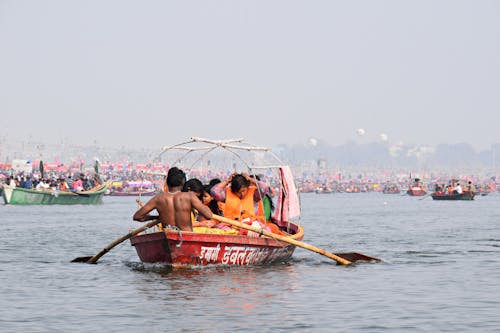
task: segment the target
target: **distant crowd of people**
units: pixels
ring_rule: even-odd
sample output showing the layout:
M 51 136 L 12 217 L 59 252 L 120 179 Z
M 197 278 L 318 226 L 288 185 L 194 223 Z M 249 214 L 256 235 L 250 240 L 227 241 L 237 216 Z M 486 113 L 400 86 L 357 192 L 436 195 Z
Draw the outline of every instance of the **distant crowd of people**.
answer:
M 91 178 L 82 174 L 66 177 L 62 175 L 55 177 L 42 177 L 20 174 L 16 176 L 12 175 L 8 176 L 5 182 L 9 187 L 16 188 L 43 190 L 49 190 L 70 191 L 79 192 L 89 190 L 103 182 L 97 174 Z

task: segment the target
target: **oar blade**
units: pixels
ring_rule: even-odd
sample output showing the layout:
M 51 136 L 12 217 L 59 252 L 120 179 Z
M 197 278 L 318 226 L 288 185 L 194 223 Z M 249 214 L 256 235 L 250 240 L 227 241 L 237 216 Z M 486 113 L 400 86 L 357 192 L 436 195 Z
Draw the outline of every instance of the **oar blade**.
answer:
M 86 256 L 82 257 L 78 257 L 72 260 L 71 262 L 82 262 L 86 263 L 93 257 L 91 256 Z
M 109 244 L 98 253 L 94 256 L 78 257 L 72 260 L 71 262 L 83 262 L 91 264 L 96 264 L 99 258 L 108 252 L 117 245 L 137 234 L 141 232 L 158 224 L 159 223 L 157 220 L 153 220 L 138 228 L 129 232 L 129 233 L 125 235 L 120 237 Z
M 336 253 L 334 254 L 351 262 L 365 261 L 368 262 L 374 261 L 377 262 L 383 261 L 380 259 L 375 257 L 367 256 L 367 255 L 355 252 L 348 252 L 344 253 Z

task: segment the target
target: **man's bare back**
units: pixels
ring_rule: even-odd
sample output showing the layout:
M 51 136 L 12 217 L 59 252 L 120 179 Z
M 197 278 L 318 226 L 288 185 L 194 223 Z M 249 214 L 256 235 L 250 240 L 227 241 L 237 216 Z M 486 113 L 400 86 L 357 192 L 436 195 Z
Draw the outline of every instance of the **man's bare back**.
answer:
M 173 208 L 175 220 L 175 224 L 180 230 L 185 231 L 193 231 L 192 226 L 191 211 L 195 209 L 203 216 L 207 219 L 212 219 L 212 213 L 210 209 L 205 205 L 201 202 L 194 192 L 179 192 L 174 195 L 173 202 Z
M 150 220 L 158 219 L 161 223 L 163 227 L 170 226 L 175 226 L 174 203 L 173 199 L 175 194 L 169 192 L 161 193 L 157 195 L 150 200 L 135 213 L 132 220 L 143 222 Z M 149 213 L 156 208 L 159 215 L 150 215 Z

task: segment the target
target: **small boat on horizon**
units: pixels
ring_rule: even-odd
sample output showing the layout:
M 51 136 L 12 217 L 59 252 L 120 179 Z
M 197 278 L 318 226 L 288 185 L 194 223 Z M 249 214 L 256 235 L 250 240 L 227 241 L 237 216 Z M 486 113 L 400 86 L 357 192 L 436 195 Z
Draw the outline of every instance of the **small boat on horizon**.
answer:
M 415 178 L 411 184 L 410 184 L 408 189 L 406 193 L 411 196 L 423 196 L 427 194 L 427 192 L 425 188 L 422 183 L 421 183 L 419 178 Z
M 451 194 L 442 191 L 438 192 L 435 192 L 431 195 L 434 201 L 435 200 L 468 200 L 466 201 L 474 200 L 475 194 L 474 192 L 466 191 L 462 193 L 451 193 Z
M 385 185 L 382 191 L 385 194 L 400 194 L 401 190 L 399 186 L 396 184 L 389 184 Z
M 3 186 L 3 191 L 2 196 L 4 200 L 5 204 L 20 205 L 52 205 L 56 204 L 61 205 L 70 205 L 81 204 L 85 205 L 94 204 L 101 204 L 103 196 L 109 186 L 109 182 L 106 182 L 86 191 L 74 192 L 49 189 L 40 190 L 36 189 L 28 189 L 17 187 L 11 187 L 5 183 Z
M 114 181 L 108 191 L 110 196 L 134 196 L 138 197 L 145 196 L 153 196 L 159 193 L 155 188 L 153 183 L 150 181 L 131 181 L 127 182 L 125 181 Z

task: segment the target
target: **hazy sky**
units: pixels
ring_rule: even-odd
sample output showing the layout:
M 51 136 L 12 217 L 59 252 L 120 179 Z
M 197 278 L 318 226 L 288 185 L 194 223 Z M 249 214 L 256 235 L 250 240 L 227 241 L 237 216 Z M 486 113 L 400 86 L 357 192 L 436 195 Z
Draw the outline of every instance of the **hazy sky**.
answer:
M 0 1 L 0 139 L 24 140 L 31 136 L 34 140 L 91 144 L 95 141 L 105 146 L 158 147 L 179 142 L 192 136 L 215 138 L 243 137 L 255 144 L 264 145 L 305 143 L 312 136 L 335 146 L 350 141 L 376 141 L 381 133 L 387 133 L 390 142 L 429 144 L 468 142 L 480 150 L 500 141 L 500 1 L 438 1 L 333 1 L 122 1 Z M 358 127 L 367 130 L 364 138 L 356 135 Z

